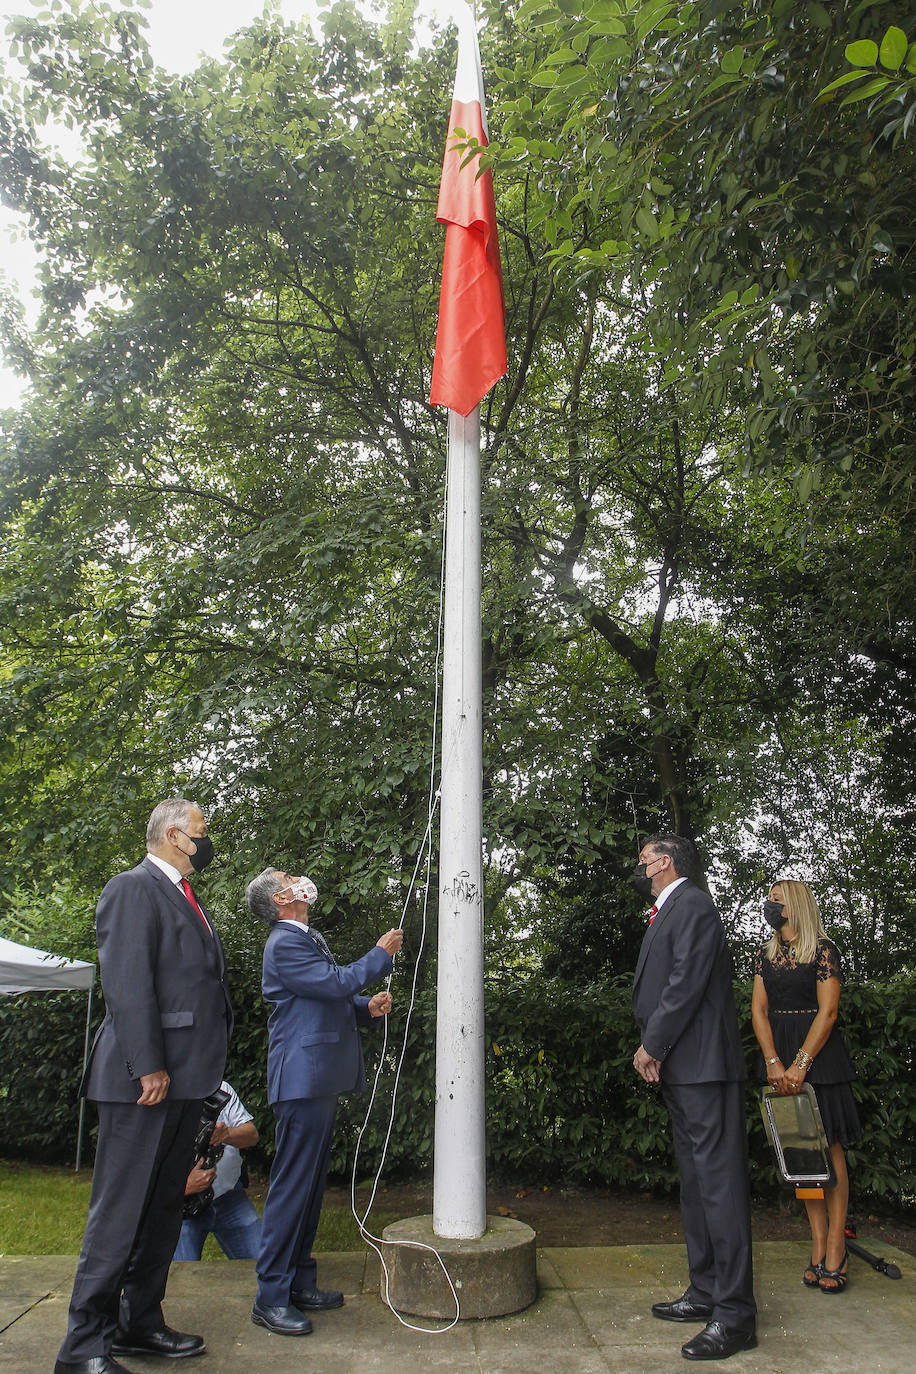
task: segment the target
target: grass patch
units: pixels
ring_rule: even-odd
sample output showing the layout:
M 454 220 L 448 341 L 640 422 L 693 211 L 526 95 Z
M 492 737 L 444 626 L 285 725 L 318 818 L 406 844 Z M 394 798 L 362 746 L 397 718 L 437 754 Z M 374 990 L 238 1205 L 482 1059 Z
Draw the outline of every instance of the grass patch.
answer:
M 0 1252 L 4 1255 L 73 1255 L 79 1253 L 88 1207 L 92 1173 L 23 1164 L 0 1160 Z
M 77 1255 L 80 1250 L 88 1208 L 92 1172 L 30 1165 L 13 1161 L 0 1161 L 0 1255 Z M 315 1245 L 315 1252 L 360 1251 L 366 1248 L 349 1207 L 328 1207 L 323 1209 Z M 377 1236 L 388 1222 L 398 1219 L 395 1211 L 373 1210 L 369 1225 Z M 202 1258 L 220 1260 L 225 1258 L 214 1237 L 208 1236 Z M 249 1195 L 261 1212 L 267 1185 L 254 1181 Z
M 360 1236 L 357 1225 L 349 1208 L 337 1207 L 323 1208 L 314 1247 L 316 1252 L 345 1251 L 361 1251 L 367 1248 L 366 1244 Z M 399 1218 L 399 1213 L 391 1211 L 373 1210 L 367 1225 L 373 1235 L 380 1236 L 385 1226 Z

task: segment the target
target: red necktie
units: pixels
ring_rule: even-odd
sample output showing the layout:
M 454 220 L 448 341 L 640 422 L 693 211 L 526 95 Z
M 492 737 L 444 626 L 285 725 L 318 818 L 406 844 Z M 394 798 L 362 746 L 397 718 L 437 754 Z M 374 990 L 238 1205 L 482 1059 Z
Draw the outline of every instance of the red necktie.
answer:
M 657 914 L 658 910 L 657 906 L 653 905 L 650 909 L 648 913 L 648 925 L 651 925 Z
M 190 883 L 187 878 L 182 877 L 180 880 L 180 885 L 184 894 L 189 902 L 197 913 L 212 938 L 212 930 L 197 901 Z

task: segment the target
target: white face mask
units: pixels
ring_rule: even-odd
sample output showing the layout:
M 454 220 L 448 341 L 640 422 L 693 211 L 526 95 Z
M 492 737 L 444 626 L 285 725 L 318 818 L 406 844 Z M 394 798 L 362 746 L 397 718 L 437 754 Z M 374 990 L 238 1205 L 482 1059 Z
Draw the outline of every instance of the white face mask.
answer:
M 296 879 L 290 886 L 293 900 L 306 901 L 310 907 L 317 901 L 318 891 L 314 883 L 306 875 Z

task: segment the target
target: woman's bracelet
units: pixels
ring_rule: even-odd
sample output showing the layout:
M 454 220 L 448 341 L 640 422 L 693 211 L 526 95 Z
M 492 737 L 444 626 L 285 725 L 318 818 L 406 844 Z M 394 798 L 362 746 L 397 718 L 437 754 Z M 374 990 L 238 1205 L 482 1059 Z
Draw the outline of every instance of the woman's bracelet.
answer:
M 770 1066 L 780 1062 L 779 1056 L 774 1056 L 766 1060 L 767 1065 Z
M 794 1066 L 799 1068 L 806 1072 L 813 1062 L 813 1057 L 802 1049 L 799 1049 L 793 1061 Z

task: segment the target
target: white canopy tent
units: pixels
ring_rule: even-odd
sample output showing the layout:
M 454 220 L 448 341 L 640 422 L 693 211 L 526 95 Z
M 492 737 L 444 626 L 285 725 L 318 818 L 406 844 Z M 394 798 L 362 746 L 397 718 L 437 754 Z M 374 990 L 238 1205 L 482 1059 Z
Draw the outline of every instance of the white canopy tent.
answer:
M 89 1047 L 89 1037 L 96 964 L 63 957 L 0 937 L 0 995 L 16 995 L 28 992 L 49 992 L 59 990 L 87 990 L 87 1006 L 83 1061 L 85 1068 Z M 76 1170 L 81 1166 L 85 1108 L 85 1099 L 80 1099 L 76 1160 Z

